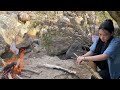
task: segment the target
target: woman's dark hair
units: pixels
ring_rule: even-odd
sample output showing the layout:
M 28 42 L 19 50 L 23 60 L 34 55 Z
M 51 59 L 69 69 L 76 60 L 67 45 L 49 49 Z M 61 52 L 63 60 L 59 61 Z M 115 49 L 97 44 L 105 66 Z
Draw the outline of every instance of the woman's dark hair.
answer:
M 103 53 L 105 51 L 113 37 L 112 35 L 111 37 L 105 45 L 104 46 L 104 42 L 102 42 L 100 38 L 99 38 L 98 42 L 96 46 L 96 48 L 94 52 L 96 55 Z M 100 25 L 99 29 L 104 29 L 111 33 L 114 32 L 114 28 L 113 23 L 111 19 L 107 19 Z
M 113 21 L 110 19 L 106 19 L 99 27 L 99 29 L 104 29 L 111 33 L 114 32 L 114 28 Z

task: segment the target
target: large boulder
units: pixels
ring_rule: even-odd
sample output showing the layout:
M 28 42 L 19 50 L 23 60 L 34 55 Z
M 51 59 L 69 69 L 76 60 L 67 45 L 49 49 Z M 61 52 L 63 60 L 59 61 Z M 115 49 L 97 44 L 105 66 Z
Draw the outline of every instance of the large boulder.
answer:
M 14 41 L 12 40 L 16 38 L 16 44 L 18 48 L 25 47 L 29 46 L 34 40 L 37 32 L 39 31 L 34 28 L 29 28 L 29 24 L 30 25 L 28 21 L 26 24 L 25 24 L 18 22 L 18 18 L 17 14 L 10 12 L 10 14 L 1 14 L 0 17 L 0 34 L 3 38 L 3 41 L 4 39 L 6 45 L 12 45 L 10 44 Z M 28 34 L 30 38 L 28 39 L 23 38 L 23 37 L 25 33 L 29 33 Z
M 48 55 L 52 55 L 52 56 L 56 55 L 60 55 L 66 53 L 66 52 L 70 46 L 72 41 L 73 40 L 67 37 L 66 38 L 64 37 L 60 37 L 55 39 L 54 39 L 49 47 L 47 51 Z
M 116 21 L 119 27 L 120 27 L 120 11 L 108 11 L 108 12 L 112 18 Z
M 7 44 L 10 44 L 12 42 L 12 38 L 17 34 L 18 34 L 19 30 L 17 29 L 18 23 L 17 25 L 18 19 L 16 14 L 9 15 L 7 14 L 1 14 L 0 17 L 0 33 L 4 39 Z M 11 34 L 11 32 L 12 32 L 12 33 Z

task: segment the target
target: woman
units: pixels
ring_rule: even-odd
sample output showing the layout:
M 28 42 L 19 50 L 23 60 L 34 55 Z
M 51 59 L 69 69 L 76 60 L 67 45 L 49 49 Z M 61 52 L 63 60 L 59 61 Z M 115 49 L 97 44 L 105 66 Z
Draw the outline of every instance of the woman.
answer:
M 87 53 L 82 56 L 80 56 L 78 57 L 76 62 L 79 64 L 80 63 L 84 60 L 93 61 L 93 65 L 92 65 L 97 72 L 98 67 L 97 69 L 98 66 L 100 70 L 98 72 L 103 79 L 118 79 L 120 75 L 120 39 L 116 37 L 113 36 L 114 32 L 114 28 L 112 20 L 108 19 L 104 21 L 100 26 L 98 31 L 99 33 L 99 38 L 91 45 L 90 49 L 91 50 L 87 52 Z M 92 75 L 91 79 L 95 79 Z

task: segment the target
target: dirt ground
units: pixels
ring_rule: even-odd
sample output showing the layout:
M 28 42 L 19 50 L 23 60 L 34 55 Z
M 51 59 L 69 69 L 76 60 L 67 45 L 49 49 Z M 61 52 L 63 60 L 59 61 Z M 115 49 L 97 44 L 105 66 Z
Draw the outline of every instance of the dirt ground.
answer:
M 88 70 L 85 66 L 81 64 L 82 65 L 76 65 L 75 60 L 71 59 L 63 60 L 60 59 L 56 56 L 52 57 L 45 54 L 44 51 L 42 51 L 38 53 L 32 52 L 29 53 L 24 56 L 24 66 L 25 64 L 24 69 L 26 70 L 23 70 L 19 76 L 20 76 L 24 79 L 89 79 L 91 75 L 89 71 Z M 69 70 L 77 72 L 75 73 L 77 74 L 72 74 L 58 69 L 42 67 L 42 65 L 44 65 L 45 64 L 56 65 Z M 1 73 L 0 75 L 1 77 Z
M 23 79 L 89 79 L 91 75 L 91 74 L 85 66 L 81 64 L 82 65 L 77 65 L 75 64 L 75 60 L 71 59 L 67 59 L 67 60 L 63 58 L 64 60 L 61 59 L 56 56 L 52 57 L 53 56 L 48 56 L 43 48 L 42 47 L 40 51 L 36 53 L 37 52 L 30 52 L 26 54 L 25 53 L 24 60 L 25 63 L 24 66 L 25 64 L 24 69 L 26 69 L 22 71 L 20 75 Z M 75 73 L 77 74 L 71 74 L 61 70 L 48 68 L 39 66 L 44 64 L 47 64 L 60 66 L 64 68 L 69 70 L 77 72 Z M 0 72 L 0 76 L 1 78 L 1 74 Z M 1 43 L 3 43 L 2 41 Z
M 60 59 L 56 56 L 52 57 L 45 54 L 44 51 L 42 51 L 38 53 L 32 52 L 31 52 L 25 55 L 24 59 L 25 63 L 25 67 L 23 67 L 27 70 L 23 70 L 20 76 L 24 79 L 89 79 L 91 75 L 89 71 L 88 70 L 84 65 L 79 65 L 79 66 L 75 64 L 75 60 L 71 59 L 63 60 Z M 47 64 L 60 66 L 64 68 L 68 69 L 72 71 L 75 71 L 76 73 L 76 75 L 65 72 L 61 70 L 54 69 L 43 67 L 40 66 L 44 64 Z

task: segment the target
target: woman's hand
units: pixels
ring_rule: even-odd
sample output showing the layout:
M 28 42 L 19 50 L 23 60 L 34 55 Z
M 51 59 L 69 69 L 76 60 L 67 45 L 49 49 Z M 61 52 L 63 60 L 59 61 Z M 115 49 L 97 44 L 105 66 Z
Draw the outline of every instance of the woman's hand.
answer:
M 84 61 L 85 57 L 81 56 L 79 56 L 77 59 L 76 63 L 79 64 L 82 62 L 83 59 Z

